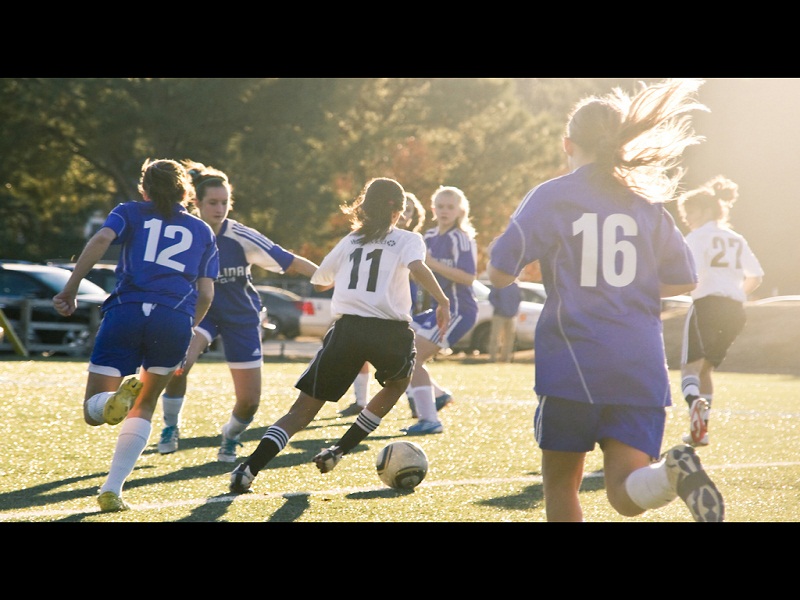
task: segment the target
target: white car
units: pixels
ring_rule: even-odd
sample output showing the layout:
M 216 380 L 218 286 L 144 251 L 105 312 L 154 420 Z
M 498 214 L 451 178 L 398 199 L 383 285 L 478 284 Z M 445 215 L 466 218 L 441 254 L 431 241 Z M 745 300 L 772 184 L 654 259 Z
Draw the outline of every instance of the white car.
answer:
M 487 354 L 493 309 L 488 299 L 490 288 L 476 279 L 473 285 L 478 302 L 478 316 L 475 326 L 451 349 L 457 352 L 480 353 Z M 333 289 L 321 293 L 315 292 L 303 298 L 300 320 L 300 336 L 322 338 L 333 323 L 330 306 Z M 543 304 L 525 299 L 521 303 L 517 323 L 515 350 L 528 350 L 533 348 L 535 329 Z M 540 291 L 537 287 L 542 284 L 524 284 L 534 286 L 535 291 L 543 293 L 543 286 Z
M 493 308 L 489 300 L 490 287 L 475 279 L 473 286 L 478 302 L 478 316 L 475 326 L 460 340 L 451 348 L 455 352 L 461 352 L 485 354 L 489 354 L 489 342 L 491 330 L 491 321 L 493 314 Z M 528 300 L 524 292 L 520 306 L 517 321 L 514 351 L 534 349 L 535 328 L 543 307 L 543 302 L 535 302 Z M 522 291 L 522 286 L 528 284 L 519 284 Z M 532 284 L 536 286 L 541 284 Z
M 534 282 L 522 282 L 518 281 L 517 284 L 520 290 L 522 301 L 528 301 L 540 304 L 544 304 L 547 295 L 543 284 Z
M 299 337 L 309 337 L 322 338 L 331 326 L 334 320 L 331 315 L 331 300 L 333 292 L 333 288 L 323 292 L 317 292 L 312 289 L 310 295 L 302 298 L 300 306 L 301 312 L 299 319 Z

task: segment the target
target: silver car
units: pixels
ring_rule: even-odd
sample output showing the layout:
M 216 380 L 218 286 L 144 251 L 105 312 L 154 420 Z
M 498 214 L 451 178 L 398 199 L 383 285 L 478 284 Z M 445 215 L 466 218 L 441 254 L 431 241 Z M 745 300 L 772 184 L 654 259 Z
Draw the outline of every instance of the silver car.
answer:
M 463 352 L 487 354 L 493 313 L 493 308 L 489 300 L 490 287 L 475 279 L 473 286 L 478 302 L 478 316 L 475 326 L 451 349 L 456 352 Z M 322 338 L 335 320 L 331 315 L 331 300 L 333 289 L 321 293 L 315 292 L 302 299 L 302 313 L 300 317 L 300 337 Z M 517 323 L 515 350 L 532 350 L 536 324 L 542 309 L 542 303 L 525 299 L 521 302 Z M 543 294 L 543 288 L 537 290 Z M 542 284 L 532 284 L 537 287 Z

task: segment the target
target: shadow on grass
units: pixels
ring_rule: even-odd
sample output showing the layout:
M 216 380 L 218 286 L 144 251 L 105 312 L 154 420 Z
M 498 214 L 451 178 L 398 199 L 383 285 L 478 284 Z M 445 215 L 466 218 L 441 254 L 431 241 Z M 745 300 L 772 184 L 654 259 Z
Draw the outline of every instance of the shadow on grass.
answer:
M 0 494 L 0 509 L 7 511 L 53 506 L 60 503 L 96 497 L 100 486 L 94 485 L 77 488 L 73 487 L 80 482 L 106 476 L 104 471 L 53 481 L 14 491 Z M 229 474 L 236 464 L 211 461 L 200 465 L 186 466 L 169 473 L 151 477 L 147 477 L 147 470 L 154 469 L 153 465 L 136 465 L 133 473 L 124 484 L 124 492 L 156 484 L 173 483 L 198 479 L 218 478 L 220 482 L 221 497 L 228 495 Z M 290 447 L 301 452 L 280 453 L 264 468 L 271 469 L 290 468 L 313 462 L 312 458 L 323 448 L 330 445 L 330 441 L 316 440 L 299 440 L 295 442 L 290 441 Z M 223 515 L 226 510 L 226 503 L 210 502 L 198 507 L 187 520 L 198 520 L 195 512 L 204 512 L 201 520 L 213 520 Z M 365 444 L 360 444 L 348 454 L 368 451 L 369 447 Z M 73 515 L 66 519 L 79 521 L 86 515 L 96 513 L 92 512 Z M 215 517 L 211 512 L 219 513 Z
M 497 508 L 501 508 L 507 510 L 528 510 L 541 508 L 544 501 L 543 485 L 539 483 L 527 487 L 515 495 L 503 496 L 486 500 L 481 500 L 476 502 L 477 505 Z M 605 481 L 602 475 L 602 471 L 595 471 L 584 478 L 579 489 L 579 493 L 603 490 L 605 487 Z
M 339 439 L 356 420 L 337 416 L 315 418 L 303 431 L 308 431 L 335 426 L 341 427 L 341 435 L 335 438 L 331 438 L 324 442 L 319 446 L 314 454 L 323 448 L 331 445 Z M 220 435 L 208 436 L 180 437 L 180 451 L 192 449 L 210 448 L 214 449 L 219 448 L 222 439 Z M 249 428 L 242 433 L 240 438 L 240 442 L 259 442 L 269 428 L 266 426 Z M 395 434 L 379 436 L 374 434 L 369 437 L 370 441 L 375 440 L 386 440 L 406 437 L 402 431 Z M 158 454 L 157 445 L 149 444 L 142 455 Z M 329 423 L 338 420 L 342 423 Z M 294 445 L 291 439 L 290 444 Z

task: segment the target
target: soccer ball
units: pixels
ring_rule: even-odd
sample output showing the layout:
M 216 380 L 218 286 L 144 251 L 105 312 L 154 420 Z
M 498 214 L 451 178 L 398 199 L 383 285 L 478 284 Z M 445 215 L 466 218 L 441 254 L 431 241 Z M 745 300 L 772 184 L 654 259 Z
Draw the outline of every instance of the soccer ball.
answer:
M 385 446 L 377 455 L 376 464 L 377 473 L 382 481 L 389 487 L 400 490 L 413 490 L 426 476 L 428 468 L 428 459 L 423 449 L 418 444 L 407 441 L 394 441 Z

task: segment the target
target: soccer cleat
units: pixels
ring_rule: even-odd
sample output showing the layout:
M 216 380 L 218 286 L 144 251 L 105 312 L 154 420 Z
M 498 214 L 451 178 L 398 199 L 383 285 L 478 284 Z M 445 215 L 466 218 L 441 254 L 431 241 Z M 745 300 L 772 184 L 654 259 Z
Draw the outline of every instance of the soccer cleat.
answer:
M 102 512 L 115 512 L 128 510 L 129 506 L 122 500 L 122 498 L 112 491 L 106 491 L 98 496 L 98 503 Z
M 227 462 L 231 463 L 236 461 L 237 457 L 236 450 L 237 446 L 241 447 L 244 445 L 236 438 L 228 438 L 223 431 L 222 438 L 222 442 L 217 455 L 217 460 L 221 462 Z
M 722 522 L 724 518 L 724 501 L 720 492 L 704 470 L 699 458 L 692 447 L 688 445 L 679 445 L 669 450 L 666 455 L 665 464 L 669 481 L 673 488 L 688 507 L 695 521 L 700 522 Z
M 351 416 L 359 414 L 363 409 L 363 407 L 354 402 L 344 409 L 337 413 L 341 416 Z
M 440 422 L 436 422 L 423 420 L 419 420 L 417 423 L 407 428 L 400 429 L 409 436 L 413 436 L 433 434 L 438 434 L 443 432 L 443 426 Z
M 435 398 L 435 402 L 436 410 L 439 411 L 449 405 L 452 401 L 452 397 L 450 393 L 445 393 Z
M 694 446 L 703 446 L 708 445 L 708 421 L 710 409 L 706 400 L 702 398 L 697 398 L 692 401 L 690 412 L 690 434 L 683 437 L 683 441 Z
M 232 493 L 239 494 L 251 492 L 250 487 L 255 477 L 252 473 L 249 466 L 243 462 L 236 467 L 231 473 L 230 478 L 231 479 L 229 488 Z
M 326 473 L 332 471 L 340 461 L 343 455 L 338 446 L 332 446 L 321 451 L 312 459 L 321 473 Z
M 142 383 L 135 377 L 132 377 L 122 383 L 117 391 L 108 398 L 103 409 L 103 417 L 106 424 L 115 425 L 123 421 L 132 407 L 142 387 Z
M 686 434 L 681 437 L 684 443 L 691 445 L 695 447 L 707 446 L 709 443 L 709 437 L 707 432 L 699 441 L 695 442 L 691 434 Z
M 160 440 L 158 446 L 158 450 L 160 454 L 167 454 L 176 452 L 178 448 L 180 435 L 178 426 L 167 426 L 162 429 Z

